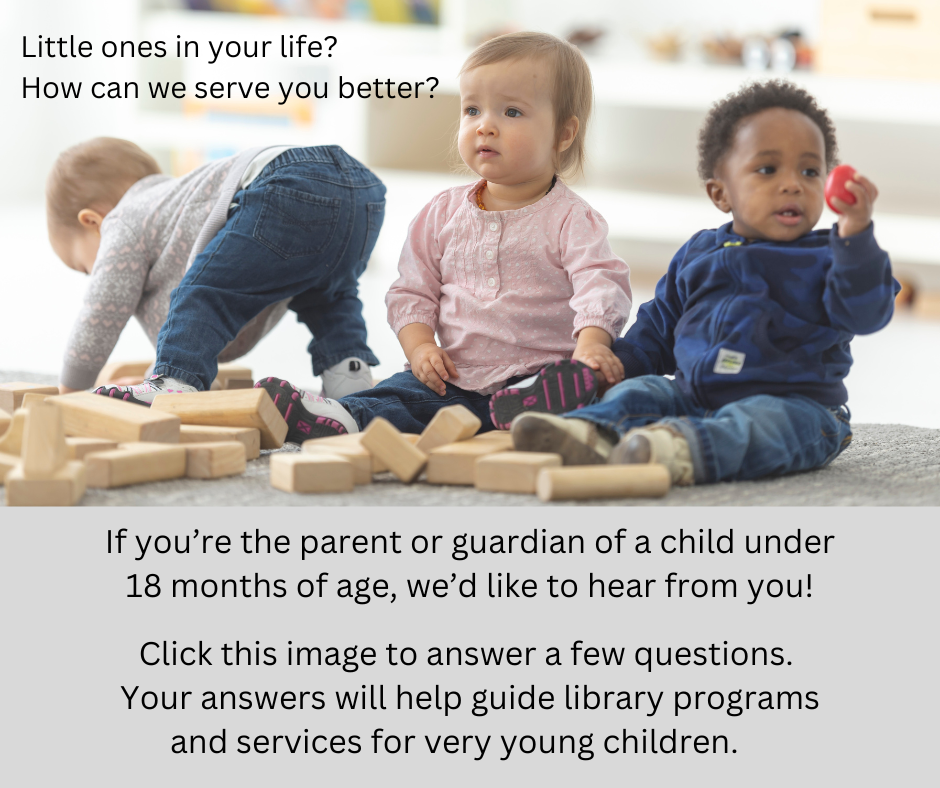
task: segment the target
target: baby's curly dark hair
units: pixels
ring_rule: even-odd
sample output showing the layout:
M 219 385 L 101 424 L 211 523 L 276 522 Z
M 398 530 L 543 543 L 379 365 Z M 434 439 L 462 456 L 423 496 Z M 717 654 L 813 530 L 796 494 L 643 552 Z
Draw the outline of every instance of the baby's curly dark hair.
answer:
M 772 80 L 764 82 L 755 82 L 717 102 L 712 106 L 700 131 L 698 148 L 699 156 L 698 172 L 703 182 L 713 178 L 719 161 L 732 147 L 736 131 L 741 120 L 764 110 L 774 108 L 792 109 L 803 113 L 818 126 L 824 137 L 827 171 L 838 164 L 835 128 L 826 111 L 818 106 L 814 97 L 803 89 L 785 80 Z

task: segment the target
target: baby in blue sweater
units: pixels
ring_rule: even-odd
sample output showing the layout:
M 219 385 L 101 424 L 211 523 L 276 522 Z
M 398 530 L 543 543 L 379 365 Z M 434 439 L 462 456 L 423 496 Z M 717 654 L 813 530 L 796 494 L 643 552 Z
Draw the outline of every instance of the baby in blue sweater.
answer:
M 831 230 L 812 231 L 823 211 L 825 174 L 837 163 L 834 124 L 808 93 L 788 82 L 773 81 L 748 86 L 713 106 L 699 135 L 699 171 L 712 202 L 734 220 L 718 229 L 698 232 L 680 249 L 657 286 L 654 299 L 640 307 L 636 322 L 613 347 L 625 370 L 625 380 L 608 390 L 600 401 L 564 416 L 527 412 L 513 420 L 512 433 L 517 450 L 560 452 L 566 464 L 665 463 L 676 485 L 748 479 L 824 467 L 844 450 L 852 438 L 844 379 L 852 363 L 849 346 L 854 335 L 873 333 L 889 323 L 899 285 L 892 277 L 889 256 L 876 244 L 871 217 L 877 190 L 869 179 L 857 175 L 846 186 L 856 203 L 832 202 L 842 215 Z

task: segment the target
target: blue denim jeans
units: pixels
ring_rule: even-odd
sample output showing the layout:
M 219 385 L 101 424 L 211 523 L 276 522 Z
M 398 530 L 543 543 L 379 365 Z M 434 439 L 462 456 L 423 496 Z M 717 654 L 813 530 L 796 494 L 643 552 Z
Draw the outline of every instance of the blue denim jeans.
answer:
M 441 407 L 456 405 L 464 405 L 481 419 L 482 425 L 479 431 L 484 432 L 495 429 L 491 421 L 489 407 L 490 396 L 461 389 L 446 381 L 444 396 L 438 394 L 416 378 L 411 371 L 404 371 L 395 374 L 372 388 L 343 397 L 340 401 L 349 411 L 362 430 L 375 418 L 381 417 L 387 420 L 401 432 L 410 433 L 421 433 Z
M 365 269 L 384 219 L 385 187 L 376 176 L 337 146 L 289 149 L 268 164 L 249 186 L 235 194 L 226 224 L 199 254 L 171 296 L 169 315 L 158 336 L 156 373 L 172 376 L 204 391 L 216 377 L 218 355 L 250 320 L 271 304 L 290 298 L 290 308 L 314 335 L 309 347 L 314 375 L 352 355 L 373 366 L 379 362 L 367 345 L 367 332 L 358 295 L 358 279 Z
M 752 479 L 823 467 L 840 454 L 851 441 L 850 415 L 846 407 L 831 409 L 801 395 L 778 396 L 762 395 L 751 396 L 710 411 L 695 404 L 672 379 L 650 375 L 625 380 L 608 390 L 600 401 L 564 416 L 592 421 L 616 436 L 623 436 L 632 428 L 661 423 L 677 430 L 687 439 L 691 450 L 696 483 Z

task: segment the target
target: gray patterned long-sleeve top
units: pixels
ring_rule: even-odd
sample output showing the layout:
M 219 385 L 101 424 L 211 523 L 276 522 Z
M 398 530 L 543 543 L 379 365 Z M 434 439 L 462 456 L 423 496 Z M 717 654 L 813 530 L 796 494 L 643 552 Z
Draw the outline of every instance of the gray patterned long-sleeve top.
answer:
M 242 175 L 258 149 L 206 164 L 178 179 L 162 174 L 148 176 L 135 183 L 105 217 L 101 227 L 101 241 L 82 306 L 69 337 L 59 383 L 75 390 L 92 387 L 131 315 L 137 318 L 153 345 L 168 314 L 171 291 L 180 283 L 188 264 L 224 224 L 228 206 Z M 286 302 L 274 304 L 251 321 L 219 356 L 220 361 L 231 360 L 245 354 L 274 326 L 286 310 Z

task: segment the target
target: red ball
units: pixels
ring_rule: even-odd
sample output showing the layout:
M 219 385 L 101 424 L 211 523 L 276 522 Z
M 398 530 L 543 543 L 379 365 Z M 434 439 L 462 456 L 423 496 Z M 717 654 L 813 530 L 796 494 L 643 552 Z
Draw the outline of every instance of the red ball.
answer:
M 828 205 L 835 213 L 842 213 L 833 204 L 832 199 L 837 198 L 848 204 L 856 204 L 856 196 L 846 189 L 846 182 L 853 179 L 856 174 L 856 170 L 849 165 L 842 164 L 836 167 L 829 173 L 825 186 L 825 198 Z

